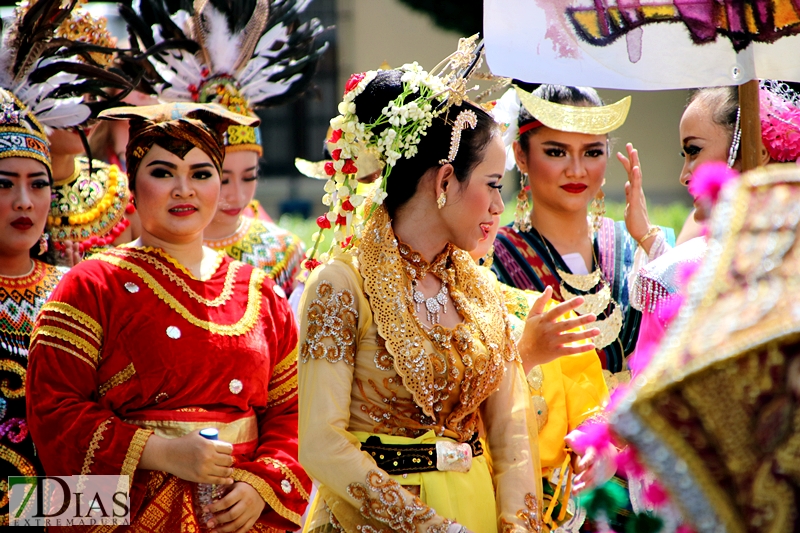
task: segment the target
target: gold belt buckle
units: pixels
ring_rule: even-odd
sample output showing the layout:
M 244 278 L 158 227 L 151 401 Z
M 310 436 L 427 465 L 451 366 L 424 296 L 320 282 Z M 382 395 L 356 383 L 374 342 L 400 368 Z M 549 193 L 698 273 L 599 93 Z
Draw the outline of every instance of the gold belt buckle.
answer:
M 437 470 L 442 471 L 469 472 L 472 462 L 472 449 L 470 445 L 466 443 L 459 443 L 448 441 L 436 441 L 437 461 Z

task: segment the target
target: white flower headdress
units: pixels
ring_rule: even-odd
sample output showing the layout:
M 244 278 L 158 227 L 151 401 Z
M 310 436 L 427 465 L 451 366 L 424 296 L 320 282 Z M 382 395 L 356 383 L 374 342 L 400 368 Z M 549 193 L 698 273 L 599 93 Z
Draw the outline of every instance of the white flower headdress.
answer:
M 458 49 L 429 73 L 416 63 L 406 64 L 398 69 L 401 73 L 402 93 L 384 106 L 380 116 L 370 123 L 361 122 L 357 114 L 355 100 L 377 76 L 380 70 L 353 74 L 347 82 L 343 99 L 338 107 L 339 115 L 331 119 L 332 135 L 328 142 L 332 147 L 333 160 L 325 164 L 325 171 L 328 176 L 322 201 L 329 208 L 328 213 L 316 219 L 319 230 L 313 237 L 314 243 L 308 253 L 304 268 L 311 270 L 334 254 L 351 248 L 360 236 L 365 222 L 386 198 L 387 181 L 395 165 L 400 158 L 410 159 L 418 153 L 418 145 L 435 118 L 442 116 L 453 105 L 461 105 L 466 98 L 467 84 L 471 75 L 480 65 L 483 47 L 476 36 L 460 39 Z M 358 158 L 367 149 L 380 161 L 386 164 L 373 190 L 370 207 L 365 212 L 364 205 L 367 199 L 357 193 Z M 454 117 L 452 125 L 460 131 L 454 133 L 450 153 L 444 161 L 450 163 L 457 153 L 461 127 L 474 126 L 474 122 Z M 324 230 L 333 229 L 333 239 L 328 252 L 320 254 L 320 246 L 324 239 Z M 473 112 L 465 109 L 459 115 Z

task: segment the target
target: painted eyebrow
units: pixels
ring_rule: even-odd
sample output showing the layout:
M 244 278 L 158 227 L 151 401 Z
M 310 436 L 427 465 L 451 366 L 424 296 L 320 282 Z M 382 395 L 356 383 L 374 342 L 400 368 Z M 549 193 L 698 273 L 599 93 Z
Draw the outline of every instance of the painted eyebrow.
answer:
M 48 173 L 41 171 L 42 172 L 29 173 L 24 176 L 18 173 L 0 170 L 0 175 L 4 176 L 13 177 L 22 177 L 33 178 L 46 177 Z
M 214 168 L 214 165 L 210 163 L 199 163 L 190 166 L 190 170 L 195 170 L 205 168 Z
M 701 140 L 701 137 L 693 136 L 687 136 L 687 137 L 683 139 L 682 143 L 685 144 L 693 140 Z
M 492 174 L 486 176 L 489 178 L 493 178 L 502 179 L 503 176 L 500 174 L 494 173 L 496 174 Z
M 147 166 L 148 167 L 160 165 L 168 167 L 168 168 L 177 169 L 177 165 L 173 163 L 165 161 L 159 160 L 155 160 L 150 162 Z
M 569 148 L 569 145 L 555 141 L 546 141 L 541 144 L 545 145 L 564 149 Z M 606 143 L 599 141 L 583 145 L 582 146 L 583 149 L 586 149 L 598 147 L 605 147 Z

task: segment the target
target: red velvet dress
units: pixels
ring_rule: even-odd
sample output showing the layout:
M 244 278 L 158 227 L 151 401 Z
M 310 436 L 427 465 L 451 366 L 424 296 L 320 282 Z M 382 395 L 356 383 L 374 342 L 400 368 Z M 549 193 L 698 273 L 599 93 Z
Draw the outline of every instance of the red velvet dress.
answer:
M 297 461 L 297 424 L 296 327 L 289 305 L 263 271 L 222 256 L 218 267 L 208 280 L 198 280 L 161 250 L 120 247 L 90 257 L 69 272 L 42 309 L 32 340 L 27 386 L 29 426 L 47 475 L 126 474 L 131 476 L 131 524 L 139 531 L 196 530 L 192 499 L 195 485 L 166 473 L 136 468 L 150 434 L 174 438 L 204 427 L 218 427 L 221 439 L 234 444 L 234 479 L 254 486 L 267 504 L 253 531 L 295 530 L 307 504 L 311 483 Z

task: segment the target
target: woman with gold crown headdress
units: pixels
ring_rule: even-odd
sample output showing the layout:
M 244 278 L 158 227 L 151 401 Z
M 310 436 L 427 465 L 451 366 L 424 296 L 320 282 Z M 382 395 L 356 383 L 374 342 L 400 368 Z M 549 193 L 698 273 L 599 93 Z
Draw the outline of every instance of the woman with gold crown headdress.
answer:
M 77 75 L 69 72 L 78 64 L 69 57 L 74 43 L 67 41 L 54 41 L 59 25 L 68 21 L 75 2 L 41 0 L 18 8 L 9 24 L 3 27 L 0 61 L 0 381 L 0 425 L 3 429 L 0 445 L 0 466 L 4 479 L 0 493 L 0 526 L 9 526 L 7 476 L 40 476 L 44 474 L 38 454 L 28 430 L 29 424 L 26 409 L 30 404 L 25 390 L 29 346 L 36 316 L 66 270 L 53 265 L 55 257 L 47 226 L 53 183 L 51 147 L 47 134 L 53 128 L 73 127 L 85 122 L 93 113 L 80 97 L 72 97 L 72 87 L 91 84 L 102 71 L 90 66 L 76 68 Z
M 629 305 L 629 280 L 641 265 L 664 253 L 674 241 L 672 230 L 649 225 L 642 187 L 637 150 L 628 145 L 628 158 L 618 156 L 628 172 L 626 222 L 616 222 L 604 217 L 602 186 L 609 152 L 608 133 L 622 125 L 629 109 L 630 97 L 605 107 L 593 88 L 542 85 L 531 93 L 515 84 L 501 99 L 493 111 L 500 122 L 506 123 L 507 168 L 519 167 L 522 179 L 514 225 L 500 229 L 494 244 L 494 269 L 501 281 L 516 288 L 541 292 L 559 302 L 567 302 L 579 295 L 584 301 L 576 310 L 579 315 L 594 315 L 598 319 L 590 326 L 600 333 L 591 341 L 597 349 L 609 391 L 630 378 L 625 359 L 634 349 L 637 338 L 640 313 Z M 568 465 L 562 464 L 572 453 L 586 450 L 564 448 L 562 431 L 555 434 L 554 447 L 547 436 L 543 442 L 542 467 L 546 478 L 559 479 L 557 484 L 545 483 L 545 491 L 554 496 L 572 485 L 562 486 Z M 578 373 L 579 381 L 592 387 L 594 399 L 607 399 L 606 387 L 588 366 Z M 602 474 L 591 482 L 587 473 L 576 478 L 576 489 L 588 488 L 607 478 Z M 542 391 L 542 369 L 550 367 L 543 366 L 531 369 L 528 382 Z M 574 413 L 564 421 L 571 431 L 587 420 L 588 414 Z M 564 393 L 566 405 L 578 400 L 578 387 Z M 569 438 L 568 445 L 581 442 L 579 427 Z M 613 525 L 618 517 L 609 517 Z M 542 393 L 531 390 L 533 397 Z
M 142 225 L 142 235 L 132 243 L 91 255 L 67 273 L 39 314 L 30 350 L 28 421 L 41 461 L 48 475 L 127 475 L 131 529 L 138 532 L 215 530 L 275 532 L 298 528 L 312 484 L 297 461 L 296 325 L 285 296 L 263 271 L 203 246 L 203 230 L 216 212 L 225 150 L 223 136 L 231 124 L 256 126 L 258 119 L 231 112 L 216 104 L 175 103 L 105 110 L 99 117 L 131 121 L 126 159 Z M 203 501 L 199 484 L 216 485 L 214 501 Z M 210 440 L 202 436 L 208 428 L 218 431 Z
M 552 286 L 554 300 L 563 301 L 580 294 L 586 301 L 578 313 L 598 315 L 596 326 L 601 332 L 595 341 L 611 388 L 627 379 L 625 359 L 635 348 L 639 313 L 629 305 L 628 277 L 649 260 L 662 254 L 674 243 L 673 232 L 650 224 L 641 185 L 641 173 L 637 150 L 628 144 L 628 158 L 618 154 L 630 177 L 625 190 L 628 203 L 625 223 L 605 218 L 602 186 L 609 153 L 608 133 L 623 125 L 630 105 L 630 97 L 605 107 L 594 89 L 547 85 L 541 85 L 532 93 L 514 85 L 499 102 L 494 111 L 501 121 L 509 125 L 505 137 L 509 158 L 507 167 L 517 166 L 523 176 L 515 223 L 499 231 L 495 245 L 494 268 L 501 281 L 515 287 L 540 291 Z
M 301 16 L 309 3 L 295 0 L 280 2 L 267 0 L 224 2 L 210 1 L 203 4 L 199 12 L 180 11 L 170 16 L 164 0 L 147 0 L 137 4 L 135 12 L 125 7 L 122 11 L 140 44 L 147 47 L 173 42 L 192 43 L 191 50 L 172 50 L 153 55 L 150 60 L 161 78 L 152 83 L 161 101 L 186 101 L 218 103 L 237 113 L 253 117 L 254 109 L 286 104 L 300 96 L 310 83 L 320 57 L 328 45 L 315 43 L 315 37 L 323 30 L 318 19 L 301 22 Z M 300 239 L 261 215 L 263 210 L 254 199 L 257 184 L 259 160 L 262 154 L 260 129 L 254 127 L 234 125 L 225 134 L 226 155 L 223 171 L 220 204 L 213 220 L 205 230 L 206 245 L 264 270 L 288 294 L 294 289 L 305 251 Z
M 516 345 L 510 333 L 503 301 L 490 274 L 476 265 L 468 253 L 489 230 L 504 206 L 499 192 L 505 158 L 499 128 L 490 115 L 464 98 L 465 79 L 477 63 L 474 40 L 462 40 L 458 52 L 443 62 L 447 70 L 434 76 L 415 63 L 396 69 L 354 74 L 347 83 L 339 115 L 331 121 L 333 149 L 323 201 L 330 211 L 317 222 L 321 230 L 305 264 L 311 271 L 300 305 L 301 332 L 299 350 L 299 456 L 304 467 L 321 485 L 307 521 L 305 531 L 447 533 L 537 532 L 541 530 L 541 495 L 534 415 L 530 409 Z M 357 193 L 359 163 L 364 150 L 370 150 L 385 166 L 369 199 Z M 334 230 L 329 252 L 319 255 L 327 230 Z M 491 472 L 479 436 L 480 431 L 491 452 Z

